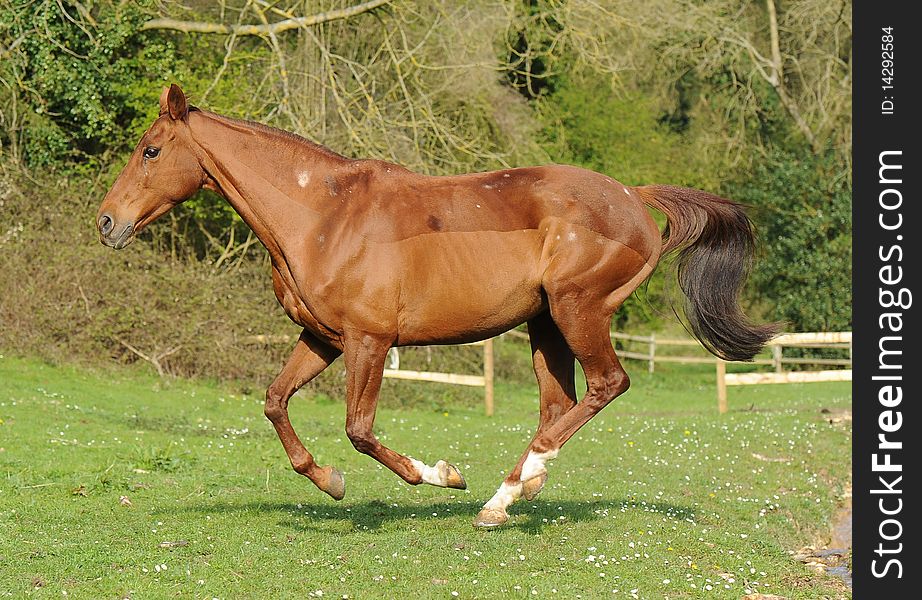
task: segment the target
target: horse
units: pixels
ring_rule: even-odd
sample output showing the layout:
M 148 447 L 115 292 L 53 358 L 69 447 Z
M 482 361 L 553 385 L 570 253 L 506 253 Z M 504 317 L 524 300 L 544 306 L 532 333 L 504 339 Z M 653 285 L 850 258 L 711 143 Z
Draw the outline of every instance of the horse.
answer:
M 534 499 L 547 481 L 547 464 L 582 426 L 629 387 L 629 378 L 611 345 L 611 316 L 654 269 L 662 256 L 673 252 L 687 326 L 704 347 L 724 360 L 750 360 L 777 331 L 776 324 L 755 325 L 743 312 L 737 299 L 750 269 L 756 241 L 743 205 L 703 191 L 666 185 L 627 186 L 603 174 L 572 166 L 548 165 L 447 176 L 428 176 L 382 160 L 348 158 L 295 134 L 253 122 L 231 118 L 191 106 L 180 87 L 172 83 L 160 94 L 160 110 L 101 203 L 96 222 L 101 243 L 118 250 L 128 246 L 147 225 L 204 187 L 226 199 L 269 252 L 274 293 L 290 319 L 303 330 L 288 360 L 266 391 L 264 409 L 294 469 L 337 501 L 346 493 L 343 472 L 331 466 L 319 466 L 293 429 L 287 412 L 290 397 L 342 355 L 347 369 L 345 432 L 356 450 L 377 460 L 408 483 L 465 489 L 467 484 L 457 467 L 441 459 L 433 466 L 385 447 L 373 433 L 375 414 L 387 351 L 394 346 L 467 343 L 487 339 L 526 323 L 540 396 L 538 428 L 522 455 L 474 520 L 474 527 L 497 527 L 510 519 L 507 510 L 518 498 Z M 586 391 L 578 402 L 574 378 L 575 360 L 585 372 Z M 662 234 L 647 207 L 663 212 L 667 222 Z

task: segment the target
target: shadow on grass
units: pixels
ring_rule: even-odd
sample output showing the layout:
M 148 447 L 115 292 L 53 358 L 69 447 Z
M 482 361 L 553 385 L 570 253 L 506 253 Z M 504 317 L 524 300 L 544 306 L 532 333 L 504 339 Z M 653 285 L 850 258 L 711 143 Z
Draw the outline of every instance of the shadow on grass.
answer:
M 268 515 L 277 514 L 294 530 L 300 530 L 333 533 L 324 523 L 349 522 L 354 530 L 374 531 L 393 523 L 448 522 L 461 517 L 471 524 L 483 505 L 479 502 L 453 500 L 395 506 L 381 501 L 373 500 L 351 504 L 338 504 L 242 501 L 238 503 L 223 501 L 196 504 L 175 510 L 157 511 L 164 513 L 189 512 L 213 515 L 217 514 L 254 513 Z M 666 515 L 675 520 L 694 519 L 694 509 L 665 503 L 641 503 L 636 501 L 619 499 L 578 501 L 568 500 L 545 500 L 537 499 L 529 502 L 523 500 L 510 508 L 510 520 L 500 530 L 516 530 L 533 535 L 540 534 L 543 528 L 553 524 L 576 523 L 594 521 L 624 511 L 643 511 Z

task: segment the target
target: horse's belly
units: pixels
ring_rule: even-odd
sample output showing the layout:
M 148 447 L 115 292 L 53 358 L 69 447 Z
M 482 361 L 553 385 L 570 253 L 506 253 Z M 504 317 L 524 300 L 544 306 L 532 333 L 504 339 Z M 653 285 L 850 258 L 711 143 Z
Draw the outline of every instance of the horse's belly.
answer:
M 510 329 L 542 311 L 545 306 L 541 285 L 541 241 L 535 229 L 503 232 L 446 232 L 420 236 L 400 242 L 405 245 L 399 254 L 406 257 L 405 269 L 400 273 L 401 287 L 398 320 L 399 344 L 455 343 L 483 339 Z

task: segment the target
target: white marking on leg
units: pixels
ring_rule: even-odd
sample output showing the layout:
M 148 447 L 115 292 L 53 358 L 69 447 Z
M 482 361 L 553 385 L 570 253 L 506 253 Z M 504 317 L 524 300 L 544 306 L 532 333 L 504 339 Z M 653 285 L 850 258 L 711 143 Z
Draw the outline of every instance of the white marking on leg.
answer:
M 509 485 L 504 481 L 491 499 L 482 507 L 485 509 L 499 510 L 505 512 L 506 508 L 512 504 L 522 496 L 522 484 L 518 483 L 513 485 Z
M 543 453 L 537 453 L 533 451 L 529 451 L 521 471 L 520 481 L 524 482 L 541 475 L 546 472 L 546 462 L 555 458 L 558 454 L 559 450 L 551 450 Z
M 446 469 L 440 468 L 445 461 L 440 461 L 434 466 L 429 466 L 418 460 L 410 458 L 411 462 L 416 469 L 423 481 L 428 484 L 441 487 L 447 487 Z
M 435 469 L 418 460 L 410 458 L 411 462 L 424 482 L 433 485 L 441 485 L 438 481 L 438 474 Z
M 310 180 L 310 173 L 306 170 L 298 173 L 297 180 L 299 186 L 303 188 L 306 187 Z

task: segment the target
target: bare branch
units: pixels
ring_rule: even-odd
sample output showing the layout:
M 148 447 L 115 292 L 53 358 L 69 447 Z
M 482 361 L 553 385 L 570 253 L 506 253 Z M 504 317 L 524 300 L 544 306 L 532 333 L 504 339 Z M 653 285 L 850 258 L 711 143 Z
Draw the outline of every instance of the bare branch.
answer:
M 367 12 L 389 3 L 391 0 L 371 0 L 346 8 L 332 10 L 301 17 L 291 18 L 271 23 L 265 22 L 261 24 L 231 25 L 216 23 L 177 20 L 169 18 L 159 18 L 150 20 L 142 24 L 141 30 L 164 29 L 174 30 L 189 33 L 204 33 L 245 35 L 270 36 L 289 30 L 303 28 L 332 21 L 349 18 L 362 13 Z
M 774 0 L 766 0 L 769 19 L 772 72 L 772 76 L 768 81 L 775 89 L 783 105 L 793 119 L 797 127 L 805 137 L 812 148 L 817 149 L 817 142 L 813 130 L 803 117 L 796 103 L 789 95 L 784 82 L 782 57 L 780 49 L 778 23 Z
M 768 81 L 772 85 L 776 87 L 783 84 L 783 75 L 782 73 L 783 65 L 780 47 L 777 14 L 775 4 L 773 0 L 766 0 L 767 9 L 769 20 L 770 44 L 772 75 Z
M 182 345 L 175 346 L 155 355 L 148 355 L 122 339 L 120 337 L 114 336 L 117 341 L 133 353 L 144 360 L 151 363 L 157 371 L 160 377 L 164 377 L 166 373 L 163 367 L 161 360 L 178 351 L 182 348 Z
M 200 101 L 204 103 L 211 91 L 215 88 L 229 65 L 231 55 L 234 49 L 237 37 L 236 33 L 232 32 L 226 41 L 225 46 L 226 50 L 223 58 L 222 63 L 208 87 L 202 95 Z M 252 0 L 248 0 L 247 3 L 241 11 L 238 17 L 237 26 L 240 26 L 243 18 L 250 6 Z

